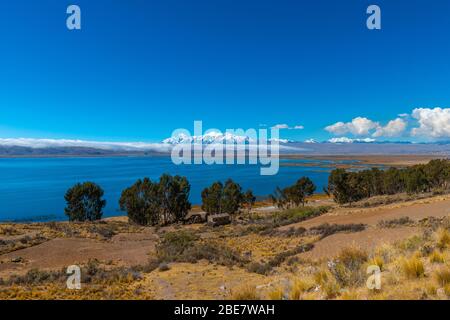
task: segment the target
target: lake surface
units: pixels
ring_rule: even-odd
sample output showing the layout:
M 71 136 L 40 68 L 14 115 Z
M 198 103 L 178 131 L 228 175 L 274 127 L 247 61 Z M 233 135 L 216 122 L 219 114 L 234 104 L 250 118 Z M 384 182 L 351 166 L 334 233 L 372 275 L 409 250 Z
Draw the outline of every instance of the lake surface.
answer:
M 118 200 L 123 189 L 127 188 L 139 178 L 148 177 L 152 179 L 158 179 L 161 174 L 166 173 L 182 175 L 187 177 L 191 184 L 191 202 L 198 205 L 201 201 L 201 190 L 215 181 L 231 178 L 240 184 L 244 189 L 251 188 L 256 196 L 266 196 L 272 193 L 277 186 L 284 187 L 293 183 L 302 176 L 309 176 L 317 186 L 317 191 L 321 192 L 327 181 L 332 162 L 328 161 L 308 160 L 294 160 L 298 162 L 309 162 L 320 163 L 328 167 L 281 166 L 278 174 L 274 176 L 260 176 L 260 166 L 254 165 L 174 165 L 169 157 L 112 157 L 110 158 L 20 158 L 0 159 L 0 221 L 31 221 L 66 220 L 64 213 L 65 202 L 64 197 L 65 191 L 77 182 L 92 181 L 98 184 L 104 189 L 107 205 L 104 211 L 104 216 L 114 216 L 126 214 L 119 211 Z

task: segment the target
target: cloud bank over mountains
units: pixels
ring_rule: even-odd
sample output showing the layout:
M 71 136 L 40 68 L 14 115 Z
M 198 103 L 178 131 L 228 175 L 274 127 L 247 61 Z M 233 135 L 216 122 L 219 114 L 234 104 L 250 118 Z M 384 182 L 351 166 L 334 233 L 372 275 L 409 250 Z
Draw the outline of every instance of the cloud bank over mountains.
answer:
M 324 129 L 330 133 L 341 138 L 348 138 L 343 135 L 349 135 L 360 138 L 392 138 L 397 137 L 422 139 L 427 140 L 436 140 L 450 138 L 450 108 L 416 108 L 409 114 L 401 114 L 396 118 L 389 121 L 384 125 L 378 121 L 374 121 L 365 117 L 357 117 L 348 122 L 337 122 L 326 127 Z
M 0 138 L 0 147 L 20 147 L 37 149 L 60 148 L 90 148 L 104 150 L 127 151 L 139 151 L 152 150 L 162 152 L 166 152 L 171 149 L 169 146 L 161 143 L 130 142 L 111 142 L 91 141 L 81 140 L 59 139 L 44 139 L 22 138 Z

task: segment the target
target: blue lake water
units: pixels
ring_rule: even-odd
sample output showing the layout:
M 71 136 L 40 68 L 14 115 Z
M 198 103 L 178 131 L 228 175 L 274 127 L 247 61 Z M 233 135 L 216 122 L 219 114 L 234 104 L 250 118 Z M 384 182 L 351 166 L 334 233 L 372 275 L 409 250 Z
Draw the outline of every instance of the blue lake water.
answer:
M 260 176 L 260 166 L 252 165 L 174 165 L 169 157 L 113 157 L 109 158 L 34 158 L 0 159 L 0 221 L 25 221 L 66 220 L 64 213 L 65 202 L 64 195 L 67 189 L 77 182 L 92 181 L 98 183 L 104 189 L 107 205 L 104 211 L 104 216 L 115 216 L 125 214 L 119 211 L 118 200 L 123 189 L 131 185 L 139 178 L 148 177 L 156 180 L 161 174 L 166 173 L 182 175 L 187 177 L 191 184 L 191 202 L 198 205 L 201 199 L 200 195 L 203 188 L 215 181 L 230 178 L 241 184 L 244 189 L 251 188 L 257 196 L 265 196 L 272 193 L 277 186 L 284 187 L 293 183 L 301 176 L 309 176 L 317 186 L 317 191 L 322 193 L 322 188 L 326 186 L 329 173 L 329 169 L 321 167 L 281 166 L 278 174 L 273 176 Z M 321 163 L 326 165 L 331 163 L 325 161 Z M 300 160 L 306 162 L 309 160 Z

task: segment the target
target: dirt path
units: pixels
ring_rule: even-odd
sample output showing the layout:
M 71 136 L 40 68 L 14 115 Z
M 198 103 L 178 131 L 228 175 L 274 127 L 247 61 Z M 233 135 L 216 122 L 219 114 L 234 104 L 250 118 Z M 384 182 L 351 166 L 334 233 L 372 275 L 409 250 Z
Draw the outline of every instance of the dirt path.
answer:
M 149 231 L 137 234 L 119 234 L 115 236 L 109 241 L 101 241 L 92 239 L 80 238 L 57 238 L 35 246 L 19 250 L 6 254 L 0 255 L 0 275 L 3 276 L 13 273 L 22 273 L 32 268 L 47 269 L 60 269 L 69 265 L 86 263 L 90 259 L 97 259 L 103 262 L 111 261 L 117 265 L 125 265 L 129 266 L 141 264 L 145 264 L 149 258 L 149 253 L 153 251 L 157 240 L 157 236 Z M 24 261 L 19 263 L 10 262 L 14 259 L 19 257 Z
M 416 221 L 430 216 L 439 217 L 450 215 L 450 196 L 442 196 L 433 198 L 383 206 L 372 208 L 342 208 L 336 209 L 324 215 L 296 224 L 296 226 L 301 226 L 307 228 L 325 223 L 334 224 L 342 224 L 361 223 L 375 226 L 381 220 L 386 220 L 395 219 L 403 217 L 408 217 Z

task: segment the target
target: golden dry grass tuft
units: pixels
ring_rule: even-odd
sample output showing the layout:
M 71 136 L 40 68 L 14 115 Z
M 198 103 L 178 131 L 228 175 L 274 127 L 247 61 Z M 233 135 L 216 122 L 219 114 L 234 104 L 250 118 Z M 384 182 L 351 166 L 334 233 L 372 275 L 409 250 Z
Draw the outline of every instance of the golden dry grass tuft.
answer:
M 314 288 L 314 282 L 310 280 L 306 279 L 295 279 L 292 284 L 289 296 L 290 301 L 291 300 L 299 300 L 301 299 L 303 294 L 308 291 Z
M 400 262 L 401 268 L 405 276 L 410 279 L 417 278 L 424 276 L 425 272 L 424 264 L 423 263 L 421 259 L 416 255 L 414 255 L 409 258 L 402 258 Z
M 434 277 L 439 285 L 442 287 L 444 287 L 449 284 L 450 284 L 450 268 L 447 266 L 437 269 L 434 273 Z
M 429 255 L 429 259 L 431 263 L 444 263 L 445 261 L 444 255 L 443 254 L 436 250 L 435 250 Z
M 447 229 L 441 228 L 437 231 L 437 247 L 442 250 L 449 247 L 450 245 L 450 233 Z
M 283 300 L 284 296 L 284 292 L 283 288 L 279 287 L 277 287 L 268 293 L 268 296 L 270 300 Z
M 260 300 L 260 297 L 256 290 L 255 286 L 246 285 L 239 288 L 237 288 L 231 292 L 231 299 L 234 300 Z

